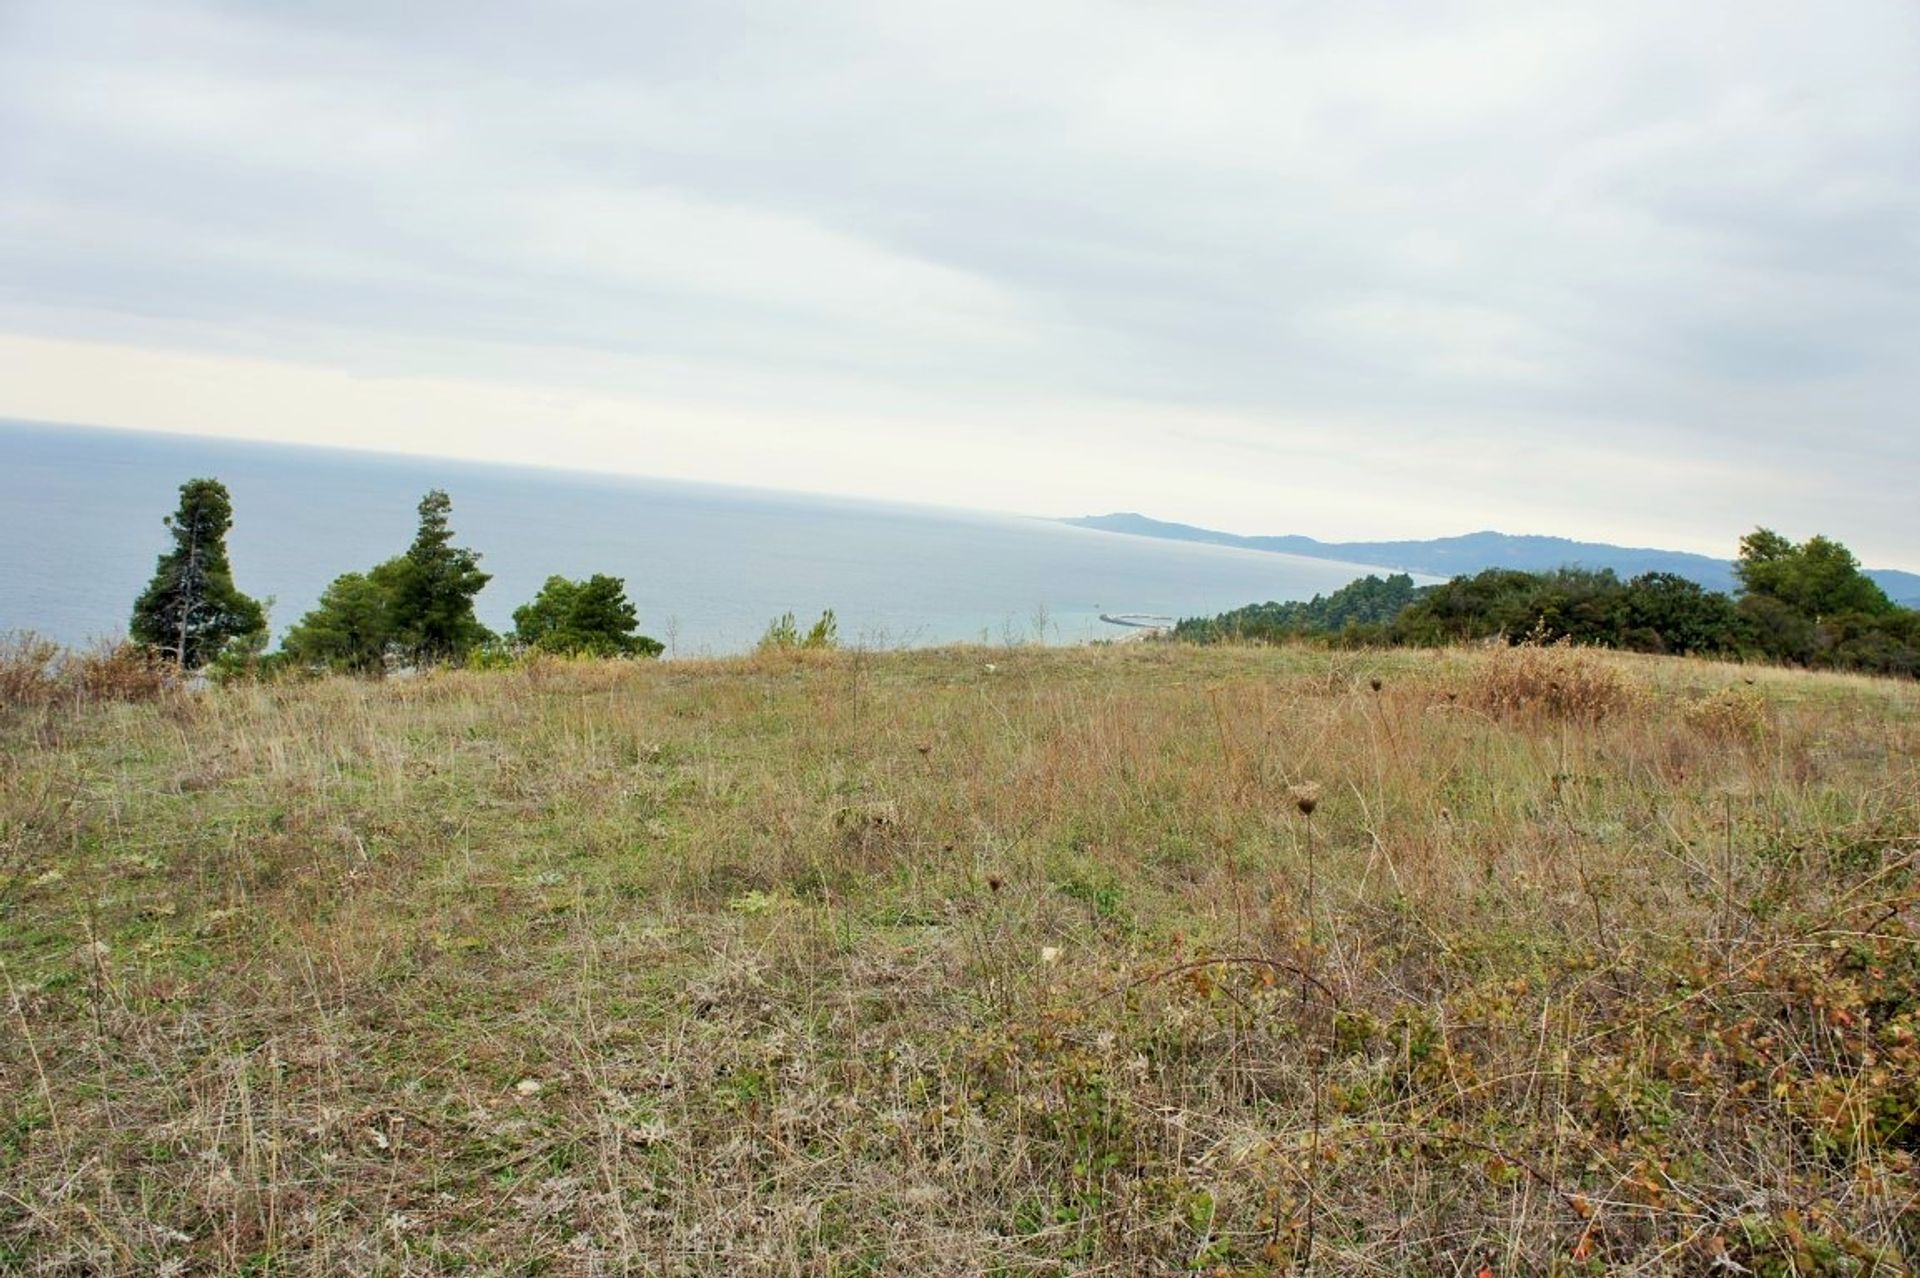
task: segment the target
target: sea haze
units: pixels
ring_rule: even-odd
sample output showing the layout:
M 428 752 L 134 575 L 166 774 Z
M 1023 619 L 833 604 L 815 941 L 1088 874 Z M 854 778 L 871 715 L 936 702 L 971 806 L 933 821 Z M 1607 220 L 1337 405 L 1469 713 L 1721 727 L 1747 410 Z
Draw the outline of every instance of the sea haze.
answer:
M 1159 541 L 1028 518 L 646 479 L 0 420 L 0 630 L 33 630 L 70 645 L 124 634 L 132 602 L 168 541 L 161 520 L 176 506 L 178 485 L 192 477 L 218 477 L 232 492 L 236 517 L 229 544 L 237 585 L 258 598 L 272 597 L 275 637 L 311 606 L 330 579 L 403 551 L 413 535 L 418 498 L 434 486 L 451 493 L 457 543 L 477 549 L 493 579 L 477 601 L 482 620 L 500 630 L 551 574 L 624 576 L 645 632 L 672 643 L 675 655 L 723 654 L 749 648 L 773 617 L 791 609 L 804 627 L 825 607 L 837 611 L 843 641 L 881 646 L 1016 641 L 1079 642 L 1129 633 L 1099 620 L 1100 612 L 1204 616 L 1252 602 L 1301 598 L 1333 590 L 1373 568 L 1199 543 Z

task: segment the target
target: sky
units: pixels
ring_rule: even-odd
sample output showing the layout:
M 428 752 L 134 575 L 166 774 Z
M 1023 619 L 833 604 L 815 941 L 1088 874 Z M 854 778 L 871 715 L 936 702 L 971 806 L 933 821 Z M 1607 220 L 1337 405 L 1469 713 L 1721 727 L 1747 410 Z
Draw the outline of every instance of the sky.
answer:
M 1920 567 L 1920 7 L 1911 2 L 1366 0 L 809 0 L 547 0 L 0 0 L 0 416 L 553 465 L 1039 514 L 1133 511 L 1240 532 L 1373 540 L 1499 529 L 1729 554 L 1754 525 L 1840 537 L 1873 566 Z

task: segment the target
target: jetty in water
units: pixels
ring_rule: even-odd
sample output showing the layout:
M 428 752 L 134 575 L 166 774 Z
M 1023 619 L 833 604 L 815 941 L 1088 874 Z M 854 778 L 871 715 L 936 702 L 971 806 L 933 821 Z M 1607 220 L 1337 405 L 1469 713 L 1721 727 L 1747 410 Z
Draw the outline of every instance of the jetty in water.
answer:
M 1155 631 L 1170 630 L 1174 627 L 1176 619 L 1170 616 L 1133 613 L 1121 613 L 1117 614 L 1099 613 L 1099 619 L 1103 622 L 1119 626 Z

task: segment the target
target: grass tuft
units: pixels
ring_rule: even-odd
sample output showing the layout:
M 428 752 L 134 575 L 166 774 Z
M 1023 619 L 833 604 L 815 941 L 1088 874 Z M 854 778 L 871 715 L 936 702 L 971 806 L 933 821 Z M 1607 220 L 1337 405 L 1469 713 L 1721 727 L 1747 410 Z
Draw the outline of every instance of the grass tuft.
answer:
M 1545 644 L 1532 642 L 1491 648 L 1476 668 L 1469 684 L 1469 702 L 1488 713 L 1505 718 L 1541 717 L 1589 724 L 1636 711 L 1643 704 L 1643 692 L 1624 669 L 1598 650 L 1583 648 L 1563 641 Z

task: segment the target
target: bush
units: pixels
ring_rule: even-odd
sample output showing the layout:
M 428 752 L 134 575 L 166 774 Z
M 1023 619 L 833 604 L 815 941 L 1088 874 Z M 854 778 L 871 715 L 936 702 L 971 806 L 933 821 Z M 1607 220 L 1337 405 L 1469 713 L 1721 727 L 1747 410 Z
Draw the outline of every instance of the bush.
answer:
M 771 621 L 757 644 L 757 651 L 764 652 L 800 650 L 831 650 L 839 647 L 837 619 L 833 609 L 827 609 L 803 636 L 798 629 L 795 614 L 790 611 Z
M 540 650 L 523 647 L 507 641 L 496 639 L 471 649 L 463 660 L 462 668 L 470 671 L 489 672 L 517 669 L 527 665 Z
M 1467 702 L 1498 718 L 1516 718 L 1536 716 L 1590 723 L 1637 708 L 1645 698 L 1641 688 L 1615 667 L 1592 653 L 1562 640 L 1550 643 L 1528 642 L 1495 651 L 1478 667 L 1468 688 Z
M 155 699 L 174 684 L 174 674 L 163 653 L 128 642 L 102 645 L 70 656 L 62 665 L 63 684 L 77 699 L 92 701 L 142 701 Z
M 1720 743 L 1754 744 L 1763 739 L 1769 728 L 1767 700 L 1756 689 L 1726 689 L 1691 704 L 1683 711 L 1686 722 L 1703 736 Z
M 0 707 L 35 704 L 50 700 L 55 683 L 55 666 L 61 654 L 60 646 L 29 631 L 11 631 L 0 635 Z
M 1920 612 L 1901 610 L 1881 615 L 1850 613 L 1824 619 L 1819 627 L 1821 646 L 1815 657 L 1815 665 L 1885 675 L 1920 677 Z
M 164 655 L 130 642 L 104 643 L 84 651 L 70 651 L 31 632 L 10 632 L 0 636 L 0 708 L 47 704 L 68 698 L 77 702 L 152 700 L 176 684 L 174 668 Z

